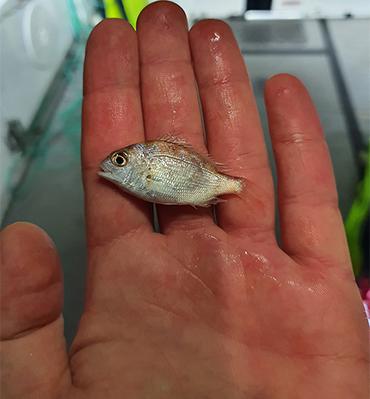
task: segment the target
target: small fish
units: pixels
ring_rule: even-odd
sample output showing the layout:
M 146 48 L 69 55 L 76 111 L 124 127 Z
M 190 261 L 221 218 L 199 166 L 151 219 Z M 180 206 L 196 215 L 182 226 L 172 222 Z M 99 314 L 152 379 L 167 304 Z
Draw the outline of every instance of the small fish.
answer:
M 208 158 L 197 153 L 188 145 L 175 139 L 162 139 L 131 145 L 113 152 L 100 165 L 102 170 L 99 175 L 121 187 L 125 191 L 148 202 L 169 205 L 188 205 L 206 207 L 221 201 L 218 196 L 224 194 L 239 194 L 243 189 L 243 179 L 229 176 L 218 171 L 215 163 Z

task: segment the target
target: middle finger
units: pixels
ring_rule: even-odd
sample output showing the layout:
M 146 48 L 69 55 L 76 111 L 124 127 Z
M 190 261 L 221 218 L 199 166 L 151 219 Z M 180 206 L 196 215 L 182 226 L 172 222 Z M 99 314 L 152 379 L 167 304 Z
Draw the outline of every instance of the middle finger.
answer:
M 204 142 L 202 125 L 195 78 L 192 68 L 186 16 L 180 7 L 170 2 L 159 2 L 146 7 L 140 16 L 138 22 L 138 32 L 141 69 L 141 88 L 146 140 L 152 140 L 168 135 L 183 139 L 201 153 L 207 154 Z M 183 230 L 206 227 L 213 223 L 210 209 L 199 209 L 195 210 L 188 206 L 163 206 L 158 206 L 158 213 L 161 230 L 166 233 L 179 229 Z

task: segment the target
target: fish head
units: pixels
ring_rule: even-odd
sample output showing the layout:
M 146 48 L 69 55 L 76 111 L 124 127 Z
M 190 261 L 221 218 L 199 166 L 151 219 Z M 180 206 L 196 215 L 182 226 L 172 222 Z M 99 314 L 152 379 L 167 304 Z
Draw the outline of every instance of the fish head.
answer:
M 139 180 L 140 180 L 144 169 L 146 168 L 146 164 L 143 152 L 139 145 L 133 145 L 114 151 L 100 163 L 101 171 L 97 172 L 100 176 L 124 188 L 129 188 Z

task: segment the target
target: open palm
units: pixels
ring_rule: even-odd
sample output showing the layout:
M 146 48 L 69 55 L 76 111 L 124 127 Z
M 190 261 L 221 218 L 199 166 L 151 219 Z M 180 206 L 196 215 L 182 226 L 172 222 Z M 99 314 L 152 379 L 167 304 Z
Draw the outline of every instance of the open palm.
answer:
M 147 7 L 140 17 L 137 34 L 122 20 L 106 20 L 95 28 L 88 42 L 85 67 L 82 164 L 84 175 L 89 259 L 85 310 L 69 356 L 65 349 L 61 312 L 62 285 L 57 255 L 44 233 L 30 224 L 15 224 L 1 233 L 2 277 L 2 383 L 6 398 L 297 398 L 367 398 L 368 347 L 366 322 L 351 270 L 328 152 L 314 108 L 304 86 L 294 77 L 280 74 L 266 83 L 266 103 L 278 173 L 282 246 L 278 246 L 275 236 L 273 184 L 256 107 L 243 61 L 230 29 L 223 22 L 210 20 L 197 23 L 189 33 L 183 12 L 170 2 L 160 2 Z M 247 187 L 243 194 L 217 206 L 216 223 L 210 209 L 193 209 L 189 207 L 157 207 L 161 233 L 153 232 L 150 205 L 126 195 L 97 176 L 100 161 L 111 151 L 129 144 L 166 135 L 180 136 L 201 152 L 207 152 L 230 169 L 230 174 L 246 178 Z M 204 142 L 198 93 L 201 101 L 207 137 L 207 147 Z

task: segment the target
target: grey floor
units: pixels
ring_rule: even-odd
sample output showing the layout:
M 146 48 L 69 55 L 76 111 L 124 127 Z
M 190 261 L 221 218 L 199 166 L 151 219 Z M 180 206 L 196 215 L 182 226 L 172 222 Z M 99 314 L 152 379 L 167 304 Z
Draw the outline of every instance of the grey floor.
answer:
M 81 90 L 82 84 L 82 58 L 80 64 L 75 72 L 52 122 L 39 146 L 24 178 L 13 198 L 4 220 L 3 225 L 19 220 L 26 220 L 42 226 L 53 238 L 59 250 L 63 266 L 65 283 L 65 301 L 64 305 L 65 331 L 68 342 L 73 338 L 83 306 L 83 293 L 86 255 L 85 248 L 83 202 L 79 155 Z M 241 47 L 251 75 L 268 143 L 267 128 L 262 96 L 263 84 L 267 77 L 280 72 L 289 72 L 301 78 L 310 90 L 318 109 L 324 128 L 333 161 L 339 194 L 341 210 L 345 218 L 351 204 L 355 191 L 358 172 L 340 95 L 329 57 L 325 50 L 325 39 L 319 22 L 313 21 L 284 23 L 246 22 L 235 20 L 230 22 Z M 370 137 L 370 69 L 369 20 L 331 21 L 328 26 L 334 42 L 335 49 L 359 126 L 364 142 Z

